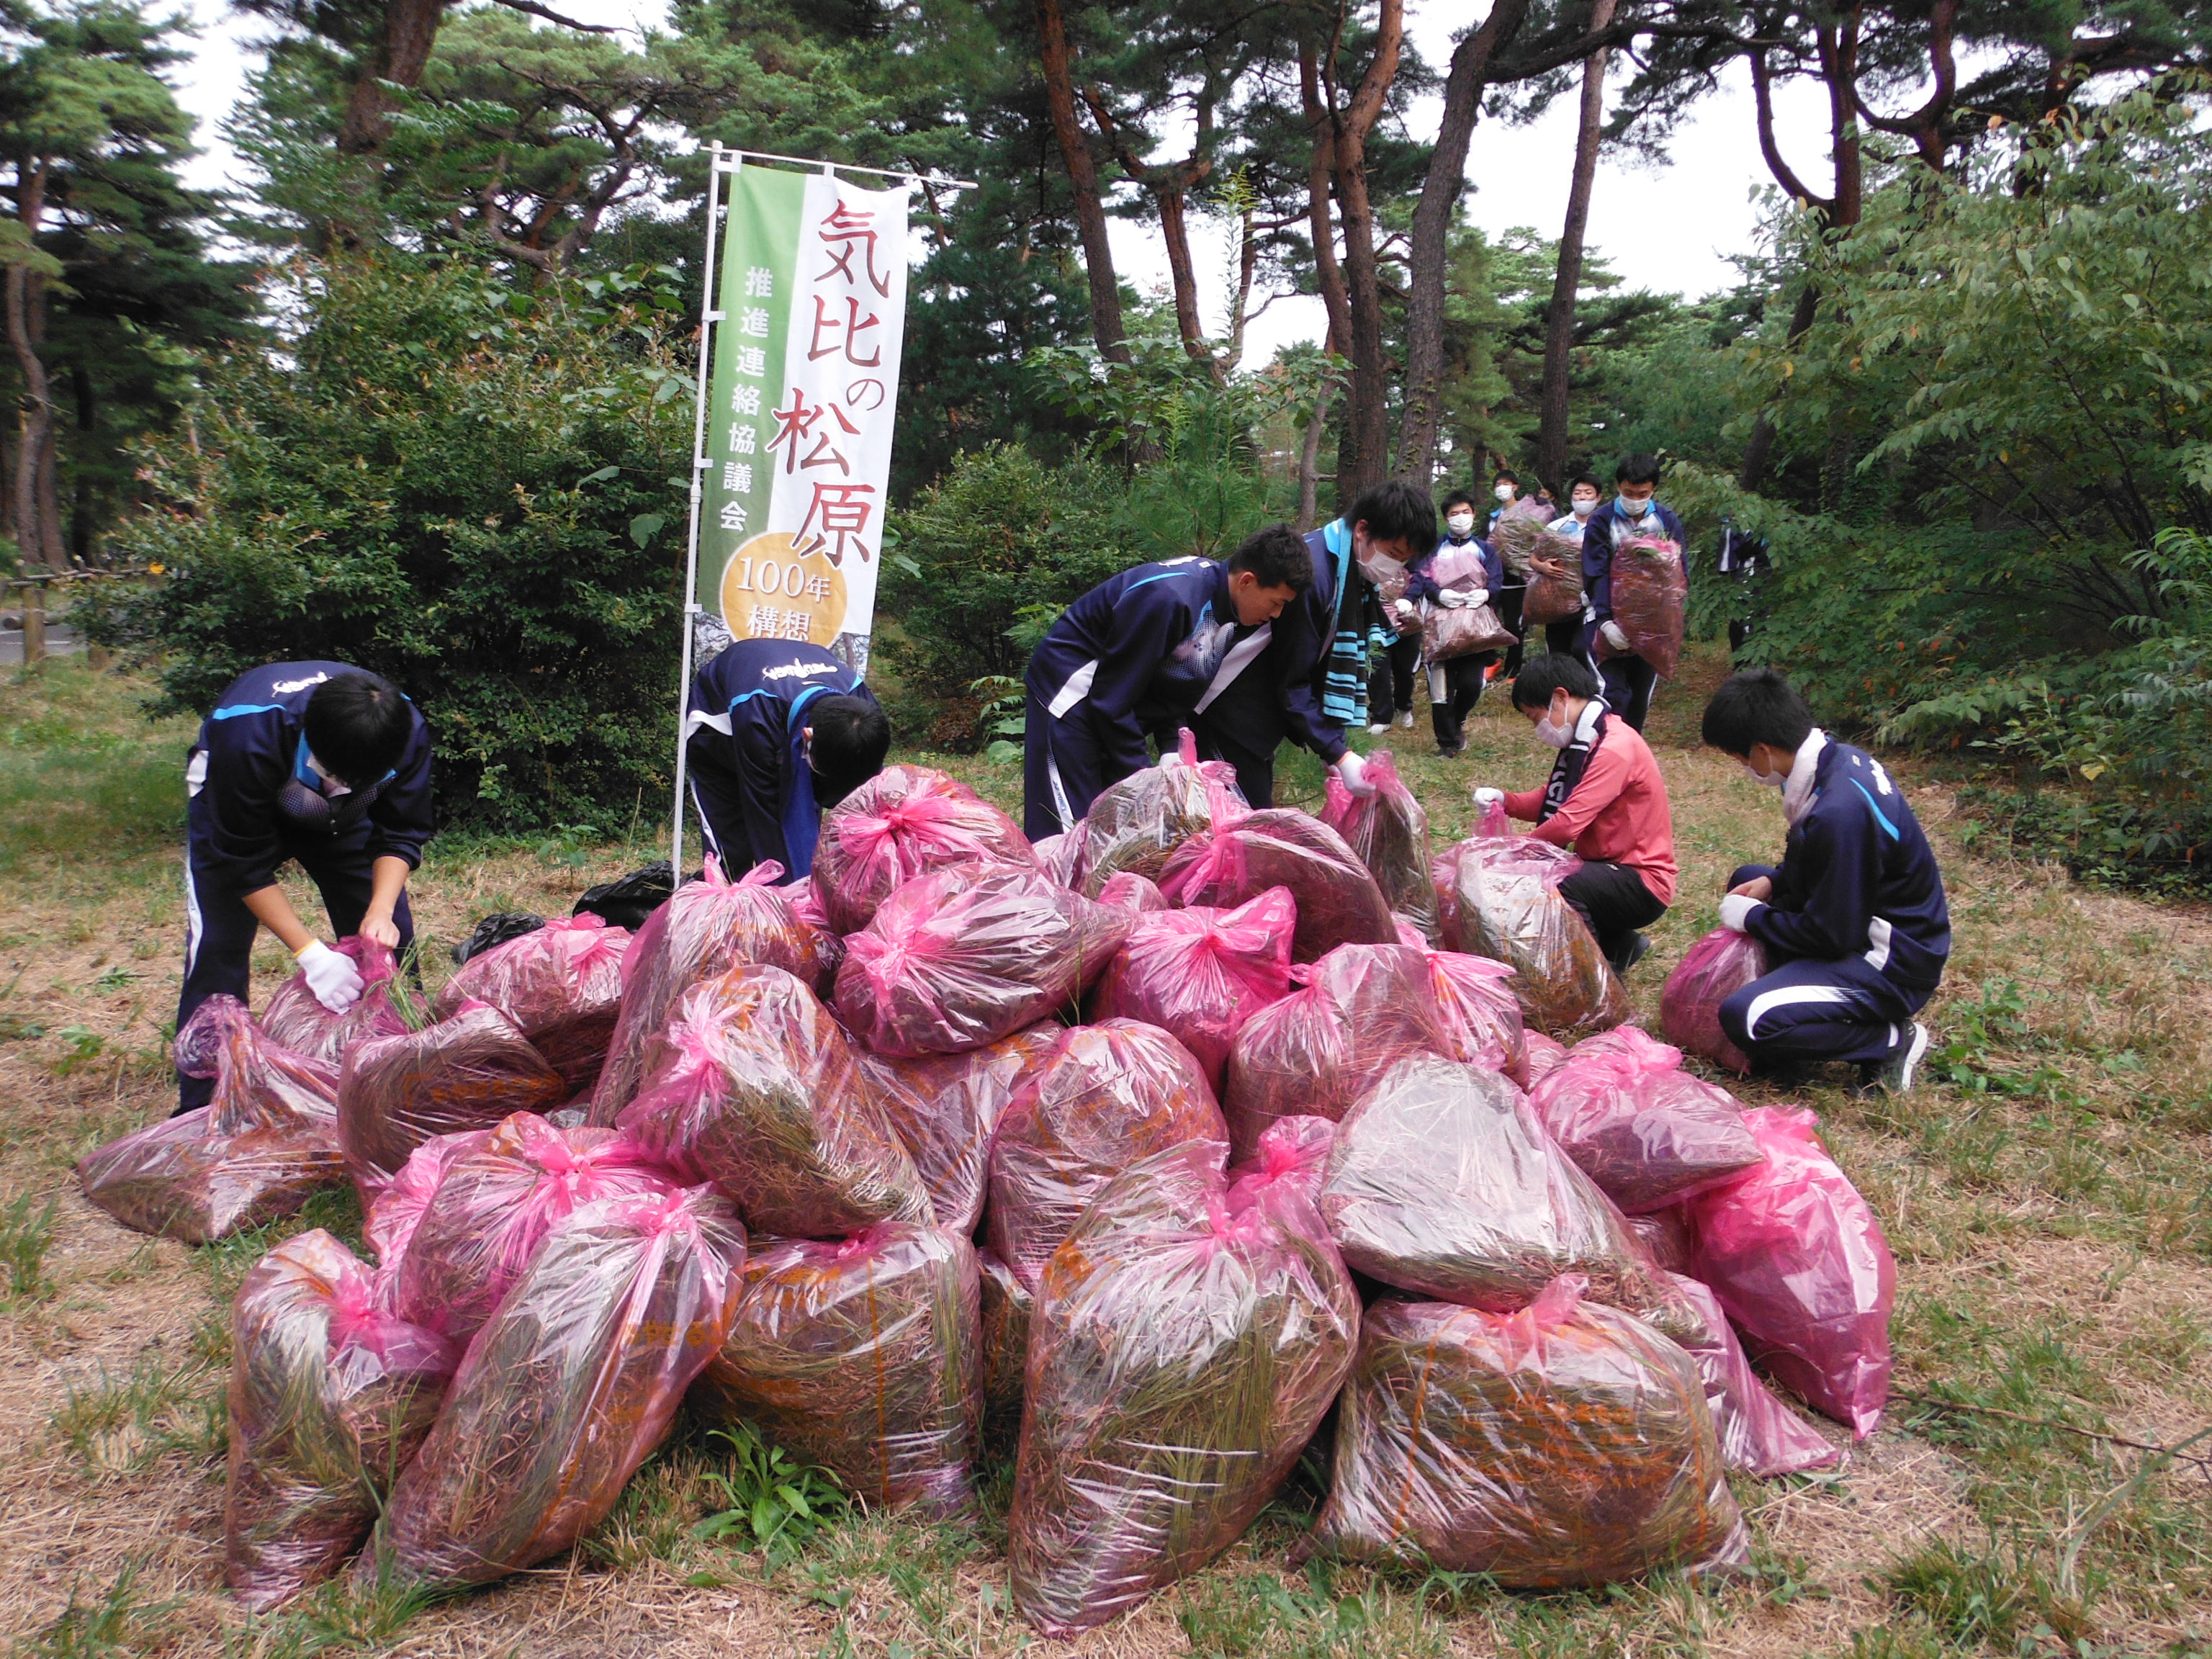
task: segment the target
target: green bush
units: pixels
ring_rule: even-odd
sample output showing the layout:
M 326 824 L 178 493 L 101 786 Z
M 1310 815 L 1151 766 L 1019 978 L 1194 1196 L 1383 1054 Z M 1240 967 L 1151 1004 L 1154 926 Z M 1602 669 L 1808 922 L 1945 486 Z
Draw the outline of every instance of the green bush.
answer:
M 459 264 L 428 270 L 382 255 L 301 264 L 293 273 L 294 329 L 268 350 L 240 351 L 206 366 L 206 397 L 180 432 L 150 441 L 143 464 L 160 505 L 122 526 L 118 550 L 168 571 L 166 583 L 88 618 L 94 635 L 158 662 L 163 712 L 202 710 L 243 669 L 273 659 L 330 657 L 386 674 L 418 702 L 435 733 L 441 819 L 507 832 L 629 814 L 669 773 L 677 674 L 680 566 L 691 416 L 680 327 L 664 272 L 550 284 L 529 295 Z

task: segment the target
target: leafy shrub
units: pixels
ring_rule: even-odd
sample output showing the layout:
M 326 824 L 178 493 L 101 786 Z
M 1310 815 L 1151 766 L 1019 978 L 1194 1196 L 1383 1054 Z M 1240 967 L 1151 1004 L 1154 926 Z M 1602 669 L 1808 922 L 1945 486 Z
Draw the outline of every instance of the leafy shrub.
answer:
M 191 424 L 148 443 L 143 471 L 161 504 L 119 527 L 119 550 L 171 572 L 165 584 L 88 617 L 94 636 L 158 660 L 164 710 L 201 711 L 243 669 L 273 659 L 330 657 L 387 675 L 422 707 L 438 743 L 437 787 L 441 818 L 509 832 L 631 811 L 641 791 L 659 791 L 671 763 L 684 504 L 690 437 L 690 377 L 678 361 L 682 325 L 662 272 L 550 284 L 527 295 L 459 263 L 428 270 L 388 255 L 301 264 L 292 272 L 293 331 L 266 350 L 241 350 L 206 366 L 207 394 Z

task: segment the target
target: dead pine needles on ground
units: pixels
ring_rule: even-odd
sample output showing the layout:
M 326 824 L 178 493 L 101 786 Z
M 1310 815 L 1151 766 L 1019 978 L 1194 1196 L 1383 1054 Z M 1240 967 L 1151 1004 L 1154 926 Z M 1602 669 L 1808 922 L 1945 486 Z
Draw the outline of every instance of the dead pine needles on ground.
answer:
M 1929 1021 L 1938 1035 L 1931 1084 L 1907 1101 L 1856 1103 L 1833 1085 L 1806 1091 L 1839 1160 L 1881 1213 L 1899 1261 L 1897 1397 L 1885 1428 L 1831 1475 L 1738 1486 L 1756 1539 L 1753 1570 L 1724 1584 L 1666 1578 L 1593 1594 L 1514 1595 L 1452 1576 L 1284 1565 L 1321 1494 L 1306 1470 L 1222 1562 L 1124 1620 L 1066 1645 L 1071 1654 L 1339 1656 L 1837 1654 L 1863 1659 L 2212 1654 L 2212 913 L 2078 887 L 2052 869 L 1967 858 L 1951 794 L 1902 767 L 1950 879 L 1957 951 Z M 280 1236 L 321 1224 L 358 1243 L 357 1206 L 332 1194 L 282 1225 L 197 1252 L 124 1233 L 79 1198 L 70 1170 L 79 1154 L 171 1103 L 167 1050 L 181 959 L 180 773 L 190 722 L 147 723 L 137 683 L 60 661 L 0 687 L 0 1642 L 24 1659 L 120 1654 L 274 1659 L 321 1654 L 908 1659 L 1009 1654 L 1036 1641 L 1009 1607 L 1003 1567 L 1006 1471 L 988 1477 L 980 1527 L 951 1530 L 842 1508 L 823 1491 L 804 1524 L 755 1527 L 751 1499 L 780 1470 L 758 1443 L 684 1427 L 568 1559 L 453 1601 L 331 1586 L 266 1619 L 247 1619 L 219 1588 L 228 1299 L 246 1270 Z M 1664 974 L 1711 925 L 1728 870 L 1779 849 L 1775 799 L 1695 744 L 1696 713 L 1724 664 L 1707 649 L 1661 693 L 1650 736 L 1672 787 L 1684 888 L 1629 988 L 1652 1023 Z M 413 890 L 432 989 L 476 917 L 492 910 L 566 911 L 578 890 L 652 857 L 651 842 L 598 846 L 557 836 L 536 842 L 437 842 Z M 1551 757 L 1496 694 L 1471 720 L 1467 755 L 1451 762 L 1401 740 L 1397 757 L 1443 844 L 1472 827 L 1469 784 L 1533 785 Z M 1018 769 L 933 755 L 1002 805 L 1018 807 Z M 1319 809 L 1320 771 L 1303 758 L 1285 767 L 1283 800 Z M 256 957 L 256 1004 L 289 965 L 272 943 Z

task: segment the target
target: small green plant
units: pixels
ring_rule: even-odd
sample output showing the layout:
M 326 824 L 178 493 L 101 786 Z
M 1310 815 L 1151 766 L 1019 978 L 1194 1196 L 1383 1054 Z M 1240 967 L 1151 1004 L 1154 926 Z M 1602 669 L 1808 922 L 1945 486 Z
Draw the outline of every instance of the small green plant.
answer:
M 589 863 L 593 848 L 602 838 L 600 830 L 589 823 L 562 823 L 556 825 L 552 834 L 536 846 L 536 856 L 541 863 L 557 868 L 580 869 Z
M 45 1036 L 45 1027 L 36 1021 L 19 1015 L 0 1015 L 0 1041 L 33 1041 Z
M 67 1077 L 89 1065 L 101 1054 L 107 1044 L 105 1036 L 80 1024 L 72 1024 L 54 1034 L 68 1052 L 49 1063 L 48 1070 L 56 1077 Z
M 143 1354 L 130 1371 L 118 1376 L 102 1370 L 88 1388 L 70 1387 L 51 1421 L 60 1440 L 88 1467 L 103 1470 L 142 1471 L 174 1450 L 199 1457 L 211 1455 L 223 1444 L 227 1428 L 222 1368 L 193 1356 L 171 1365 L 158 1353 Z
M 797 1546 L 847 1509 L 849 1502 L 836 1479 L 825 1470 L 795 1463 L 780 1449 L 767 1443 L 751 1425 L 741 1423 L 733 1428 L 713 1431 L 709 1437 L 727 1442 L 732 1455 L 729 1469 L 705 1471 L 705 1479 L 718 1490 L 727 1507 L 699 1521 L 693 1528 L 694 1535 L 704 1540 L 718 1540 L 740 1532 L 749 1532 L 755 1546 L 767 1552 Z
M 138 1564 L 126 1565 L 106 1593 L 95 1600 L 83 1600 L 74 1586 L 64 1610 L 17 1651 L 26 1659 L 116 1659 L 149 1652 L 158 1644 L 178 1603 L 148 1600 L 137 1590 Z
M 53 1286 L 43 1267 L 58 1212 L 58 1196 L 49 1194 L 42 1206 L 37 1204 L 37 1194 L 27 1189 L 0 1206 L 0 1271 L 6 1274 L 8 1295 L 29 1301 L 51 1295 Z
M 93 981 L 93 988 L 102 993 L 115 993 L 125 989 L 143 976 L 117 963 L 109 967 Z
M 969 688 L 972 693 L 984 701 L 978 715 L 978 726 L 989 739 L 984 750 L 985 757 L 995 764 L 1019 763 L 1022 759 L 1026 726 L 1024 686 L 1018 678 L 992 674 L 975 680 Z

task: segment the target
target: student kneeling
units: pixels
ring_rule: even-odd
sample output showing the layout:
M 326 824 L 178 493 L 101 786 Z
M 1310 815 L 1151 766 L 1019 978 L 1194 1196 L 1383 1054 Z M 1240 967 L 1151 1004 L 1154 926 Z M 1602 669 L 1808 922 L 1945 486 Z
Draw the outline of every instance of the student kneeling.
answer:
M 1914 1018 L 1936 992 L 1951 945 L 1942 879 L 1931 849 L 1899 787 L 1875 758 L 1819 731 L 1801 696 L 1771 669 L 1735 674 L 1716 692 L 1703 716 L 1703 741 L 1735 758 L 1756 781 L 1781 790 L 1787 831 L 1783 864 L 1739 867 L 1721 907 L 1722 924 L 1759 940 L 1771 971 L 1722 1003 L 1719 1022 L 1761 1073 L 1790 1077 L 1803 1067 L 1832 1060 L 1858 1063 L 1861 1089 L 1908 1092 L 1930 1038 Z
M 1558 890 L 1585 921 L 1613 967 L 1625 974 L 1650 948 L 1639 929 L 1659 920 L 1674 897 L 1678 873 L 1667 791 L 1655 758 L 1641 734 L 1614 714 L 1601 698 L 1597 674 L 1580 658 L 1553 653 L 1528 660 L 1512 683 L 1512 704 L 1534 723 L 1540 739 L 1561 751 L 1545 788 L 1510 793 L 1487 787 L 1474 791 L 1479 810 L 1501 799 L 1510 817 L 1536 823 L 1532 837 L 1573 848 L 1584 862 Z

